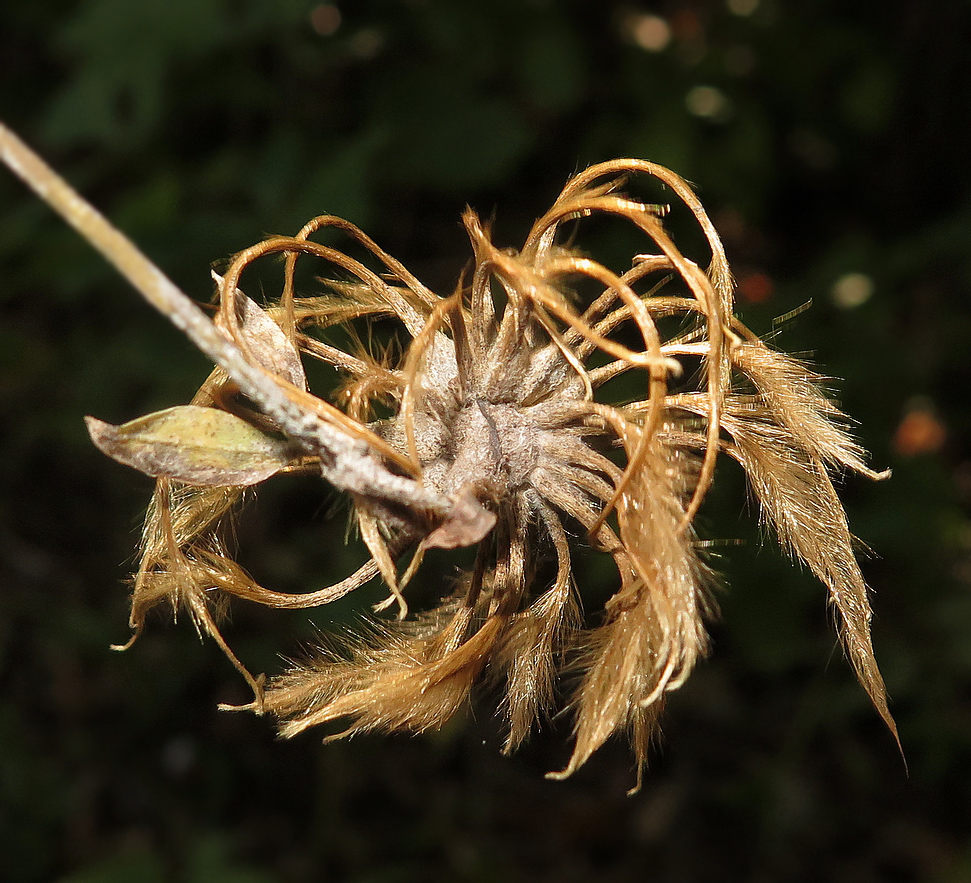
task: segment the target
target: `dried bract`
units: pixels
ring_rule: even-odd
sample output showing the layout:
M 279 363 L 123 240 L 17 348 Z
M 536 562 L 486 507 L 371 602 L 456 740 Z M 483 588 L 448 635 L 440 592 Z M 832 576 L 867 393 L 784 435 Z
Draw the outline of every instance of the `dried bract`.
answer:
M 678 175 L 645 161 L 621 160 L 596 165 L 573 178 L 517 251 L 497 248 L 473 211 L 463 216 L 474 254 L 471 268 L 452 296 L 438 297 L 353 225 L 328 215 L 311 221 L 294 237 L 274 237 L 238 255 L 217 283 L 220 310 L 214 326 L 190 333 L 220 364 L 191 403 L 116 428 L 91 420 L 92 437 L 109 455 L 159 477 L 145 527 L 131 618 L 137 636 L 148 610 L 163 601 L 189 610 L 199 628 L 217 640 L 254 689 L 252 709 L 277 715 L 286 737 L 318 725 L 341 724 L 330 739 L 370 730 L 421 731 L 440 726 L 463 705 L 476 682 L 499 684 L 503 690 L 508 752 L 521 743 L 572 684 L 576 746 L 559 779 L 572 773 L 614 733 L 628 731 L 640 773 L 665 695 L 683 683 L 706 648 L 709 578 L 692 525 L 722 453 L 738 460 L 782 545 L 820 577 L 838 614 L 846 653 L 878 712 L 896 735 L 870 641 L 868 597 L 829 470 L 844 467 L 876 478 L 843 428 L 845 420 L 803 365 L 767 347 L 733 317 L 732 281 L 719 238 L 695 195 Z M 290 595 L 259 586 L 230 556 L 221 528 L 250 484 L 293 470 L 320 474 L 347 492 L 371 560 L 341 582 L 311 594 Z M 268 682 L 250 676 L 225 643 L 217 626 L 218 611 L 234 596 L 286 609 L 326 604 L 381 574 L 400 617 L 376 624 L 343 651 L 325 650 Z M 405 590 L 429 547 L 476 546 L 475 564 L 434 609 L 409 614 Z M 693 214 L 710 246 L 704 269 L 681 254 L 661 223 L 662 208 L 623 194 L 624 181 L 639 175 L 660 182 Z M 613 559 L 618 581 L 603 610 L 581 612 L 571 559 L 577 536 Z M 600 215 L 631 226 L 643 243 L 625 266 L 611 268 L 578 250 L 585 223 Z M 396 321 L 404 341 L 400 355 L 337 349 L 327 329 L 377 319 Z M 282 296 L 265 310 L 240 293 L 240 277 L 251 261 L 274 254 L 286 257 Z M 340 372 L 342 383 L 333 404 L 309 392 L 302 359 L 318 359 Z M 314 296 L 295 296 L 294 266 L 308 257 L 326 264 L 324 290 Z M 381 264 L 379 271 L 311 237 L 323 230 L 340 230 Z

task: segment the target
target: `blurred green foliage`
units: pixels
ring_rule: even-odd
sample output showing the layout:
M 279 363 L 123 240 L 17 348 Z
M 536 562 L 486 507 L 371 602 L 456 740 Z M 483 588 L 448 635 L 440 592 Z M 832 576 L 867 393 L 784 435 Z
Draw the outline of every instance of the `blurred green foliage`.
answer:
M 0 13 L 0 116 L 35 145 L 195 298 L 209 297 L 209 266 L 270 232 L 292 233 L 311 216 L 330 211 L 351 218 L 437 290 L 449 291 L 469 254 L 457 218 L 465 203 L 496 217 L 497 238 L 513 246 L 575 168 L 618 155 L 662 161 L 695 182 L 724 237 L 738 276 L 742 318 L 790 352 L 806 352 L 831 376 L 878 465 L 895 469 L 888 483 L 846 482 L 852 528 L 873 551 L 864 566 L 875 593 L 875 640 L 910 766 L 909 778 L 837 650 L 818 587 L 762 542 L 739 476 L 725 465 L 704 516 L 716 564 L 726 575 L 712 658 L 669 703 L 665 740 L 640 796 L 627 800 L 631 761 L 624 745 L 609 746 L 567 784 L 541 779 L 564 758 L 568 726 L 557 720 L 514 759 L 501 759 L 488 696 L 470 719 L 426 739 L 370 738 L 343 745 L 275 741 L 268 721 L 214 711 L 217 702 L 246 699 L 218 650 L 198 643 L 188 623 L 157 624 L 123 657 L 106 649 L 126 637 L 126 573 L 150 483 L 98 455 L 83 434 L 83 413 L 118 422 L 189 398 L 209 366 L 9 174 L 0 174 L 0 847 L 5 881 L 187 881 L 636 880 L 962 881 L 971 878 L 971 409 L 971 166 L 967 162 L 971 9 L 966 2 L 679 0 L 653 3 L 520 0 L 362 0 L 331 5 L 301 0 L 37 0 Z M 360 550 L 345 547 L 340 508 L 327 489 L 282 481 L 239 527 L 245 563 L 281 589 L 306 590 L 350 570 Z M 306 616 L 238 608 L 231 639 L 255 670 L 272 669 L 314 631 Z M 318 627 L 350 619 L 377 591 L 315 616 Z M 590 555 L 577 578 L 594 586 L 601 568 Z M 772 321 L 812 298 L 814 307 L 777 327 Z

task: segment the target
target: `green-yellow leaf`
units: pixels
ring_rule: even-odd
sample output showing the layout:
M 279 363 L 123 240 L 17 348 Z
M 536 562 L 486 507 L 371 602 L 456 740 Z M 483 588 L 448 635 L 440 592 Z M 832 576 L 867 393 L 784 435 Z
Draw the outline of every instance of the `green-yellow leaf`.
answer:
M 170 408 L 115 426 L 91 417 L 85 417 L 89 433 L 95 445 L 113 459 L 156 477 L 165 476 L 196 486 L 232 486 L 251 485 L 263 481 L 293 462 L 299 454 L 287 442 L 266 434 L 233 414 L 213 408 L 185 405 Z

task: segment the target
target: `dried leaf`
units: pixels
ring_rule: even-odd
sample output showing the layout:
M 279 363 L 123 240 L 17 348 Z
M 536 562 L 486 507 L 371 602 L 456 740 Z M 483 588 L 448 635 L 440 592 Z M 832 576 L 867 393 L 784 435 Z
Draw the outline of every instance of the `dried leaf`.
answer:
M 90 416 L 85 418 L 90 436 L 97 447 L 113 459 L 156 477 L 166 476 L 191 485 L 216 487 L 252 485 L 267 479 L 295 461 L 295 452 L 287 442 L 267 435 L 234 415 L 214 408 L 187 405 L 169 408 L 117 426 L 106 423 Z
M 237 288 L 235 292 L 235 307 L 239 325 L 239 333 L 250 354 L 263 367 L 302 390 L 308 389 L 306 374 L 297 348 L 267 311 Z M 222 287 L 223 277 L 212 271 L 212 276 L 218 287 Z M 229 332 L 220 316 L 216 316 L 216 325 L 225 332 Z
M 446 520 L 426 537 L 423 544 L 427 548 L 438 548 L 449 549 L 468 546 L 479 542 L 491 531 L 496 522 L 495 514 L 484 508 L 476 498 L 471 488 L 466 487 L 455 496 L 452 508 Z

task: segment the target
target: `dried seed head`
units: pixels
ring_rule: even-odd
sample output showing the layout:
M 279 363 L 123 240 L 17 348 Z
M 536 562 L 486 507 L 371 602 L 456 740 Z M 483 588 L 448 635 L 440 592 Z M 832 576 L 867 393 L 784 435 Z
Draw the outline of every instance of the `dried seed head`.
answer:
M 371 729 L 420 731 L 444 724 L 481 679 L 504 685 L 509 751 L 553 708 L 557 677 L 569 670 L 574 681 L 575 747 L 559 778 L 574 772 L 612 733 L 628 730 L 640 773 L 664 697 L 682 684 L 705 649 L 706 572 L 692 524 L 722 453 L 738 460 L 782 545 L 819 577 L 838 613 L 846 653 L 878 711 L 896 737 L 870 640 L 867 590 L 852 552 L 852 538 L 827 470 L 844 467 L 875 477 L 844 429 L 845 420 L 803 365 L 768 348 L 733 317 L 732 282 L 720 241 L 696 196 L 676 174 L 648 162 L 619 160 L 594 166 L 572 179 L 517 252 L 497 248 L 473 211 L 464 216 L 475 259 L 468 280 L 449 298 L 439 298 L 352 224 L 330 216 L 314 219 L 294 237 L 274 237 L 238 255 L 218 285 L 220 308 L 214 326 L 124 239 L 0 125 L 1 157 L 104 252 L 219 365 L 189 404 L 116 427 L 91 420 L 92 438 L 109 455 L 159 477 L 144 532 L 130 620 L 137 636 L 148 610 L 163 601 L 189 610 L 198 627 L 216 640 L 255 690 L 250 708 L 278 716 L 285 736 L 338 720 L 345 727 L 329 739 Z M 300 596 L 259 586 L 231 557 L 220 528 L 243 497 L 243 489 L 281 471 L 317 472 L 348 494 L 371 560 L 333 587 Z M 224 642 L 215 620 L 233 595 L 277 607 L 312 607 L 339 598 L 381 574 L 400 619 L 374 626 L 341 652 L 325 651 L 268 682 L 251 676 Z M 693 213 L 710 246 L 705 270 L 681 254 L 661 224 L 662 209 L 620 193 L 623 178 L 640 175 L 660 181 Z M 474 566 L 436 608 L 409 616 L 405 591 L 428 548 L 478 545 Z M 582 627 L 571 565 L 572 536 L 579 534 L 616 564 L 617 586 L 592 628 Z M 564 225 L 594 216 L 613 217 L 629 224 L 644 242 L 626 266 L 608 267 L 565 243 Z M 340 350 L 328 337 L 328 329 L 380 318 L 398 321 L 405 343 L 400 354 Z M 252 261 L 269 254 L 286 255 L 282 296 L 264 310 L 240 293 L 239 276 Z M 344 378 L 334 405 L 308 391 L 303 358 L 325 361 Z M 329 263 L 326 291 L 297 298 L 293 270 L 301 256 Z M 344 232 L 381 264 L 381 272 L 310 238 L 324 227 Z M 543 557 L 556 561 L 551 581 L 538 577 Z M 623 377 L 623 395 L 608 396 L 609 381 Z
M 769 349 L 732 317 L 732 284 L 719 240 L 693 194 L 675 174 L 630 159 L 596 166 L 572 180 L 517 253 L 496 248 L 472 211 L 464 216 L 475 256 L 470 281 L 449 299 L 438 298 L 355 228 L 334 218 L 318 218 L 293 239 L 274 239 L 237 257 L 220 288 L 224 328 L 279 380 L 298 386 L 278 365 L 295 363 L 296 351 L 331 364 L 344 375 L 341 416 L 326 413 L 396 468 L 452 502 L 452 516 L 439 523 L 392 501 L 354 494 L 355 515 L 373 559 L 347 580 L 311 596 L 282 596 L 254 584 L 219 545 L 218 528 L 239 489 L 186 488 L 183 474 L 162 479 L 148 523 L 134 600 L 133 625 L 164 595 L 189 606 L 201 627 L 218 636 L 207 598 L 235 594 L 276 606 L 314 605 L 340 596 L 381 572 L 403 617 L 407 611 L 404 590 L 427 548 L 480 544 L 475 567 L 438 608 L 377 628 L 342 653 L 324 652 L 271 681 L 251 706 L 280 716 L 284 735 L 342 720 L 345 735 L 371 729 L 419 731 L 440 725 L 461 706 L 477 679 L 504 684 L 509 750 L 515 748 L 552 706 L 558 672 L 577 671 L 575 749 L 560 777 L 571 774 L 617 729 L 630 732 L 640 769 L 665 694 L 682 684 L 705 647 L 706 573 L 691 525 L 721 451 L 739 460 L 782 543 L 821 578 L 841 615 L 846 651 L 876 706 L 893 729 L 870 644 L 867 593 L 851 550 L 851 538 L 826 467 L 844 466 L 869 474 L 834 407 L 801 364 Z M 663 230 L 657 208 L 618 193 L 618 177 L 640 173 L 660 179 L 691 209 L 709 240 L 711 255 L 706 271 L 684 257 Z M 559 242 L 563 223 L 600 214 L 623 218 L 645 237 L 645 248 L 627 267 L 612 269 Z M 617 565 L 618 585 L 594 629 L 581 628 L 569 537 L 578 528 Z M 318 338 L 319 331 L 364 317 L 395 317 L 411 341 L 397 360 L 339 351 Z M 265 314 L 249 305 L 229 311 L 240 274 L 250 260 L 273 251 L 288 254 L 283 298 Z M 345 276 L 318 297 L 295 298 L 292 279 L 297 254 L 326 258 Z M 310 234 L 336 225 L 365 245 L 385 266 L 381 276 L 337 251 L 310 245 Z M 197 397 L 196 405 L 244 408 L 218 370 Z M 252 329 L 268 315 L 290 333 L 267 352 Z M 603 398 L 601 387 L 623 374 L 640 394 L 632 403 Z M 537 559 L 552 555 L 558 564 L 551 584 L 536 581 Z M 601 293 L 584 305 L 576 292 L 593 284 Z M 703 366 L 686 384 L 685 362 Z M 383 403 L 392 415 L 375 421 Z M 400 561 L 413 555 L 401 578 Z

